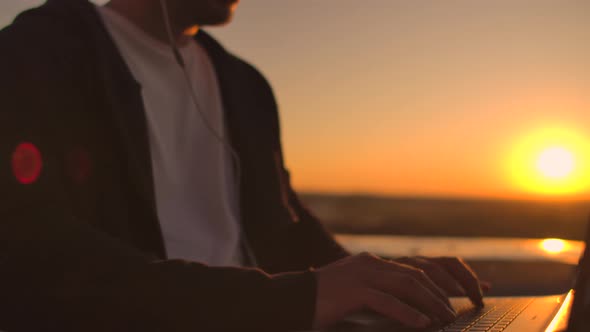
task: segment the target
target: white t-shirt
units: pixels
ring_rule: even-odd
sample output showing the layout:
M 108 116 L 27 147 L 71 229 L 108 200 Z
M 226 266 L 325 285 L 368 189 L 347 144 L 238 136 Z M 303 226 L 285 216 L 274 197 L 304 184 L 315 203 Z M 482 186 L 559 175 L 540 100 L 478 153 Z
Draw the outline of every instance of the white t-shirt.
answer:
M 242 263 L 237 191 L 235 185 L 231 155 L 207 128 L 193 102 L 181 68 L 177 64 L 169 46 L 150 36 L 118 13 L 106 7 L 97 7 L 106 26 L 133 75 L 142 88 L 142 96 L 147 117 L 155 190 L 157 211 L 168 258 L 189 260 L 217 266 L 238 265 Z M 196 95 L 209 123 L 217 133 L 222 134 L 225 130 L 223 107 L 215 71 L 206 51 L 192 39 L 188 44 L 180 49 Z

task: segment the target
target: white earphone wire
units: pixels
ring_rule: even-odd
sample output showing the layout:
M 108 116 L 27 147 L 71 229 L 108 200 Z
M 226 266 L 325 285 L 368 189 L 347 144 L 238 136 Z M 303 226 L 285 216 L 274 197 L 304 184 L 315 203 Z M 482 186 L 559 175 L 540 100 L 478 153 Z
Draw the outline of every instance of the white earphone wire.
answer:
M 168 0 L 160 0 L 161 7 L 169 43 L 175 58 L 183 73 L 184 78 L 190 93 L 191 99 L 203 123 L 218 142 L 224 146 L 231 155 L 234 165 L 236 173 L 234 186 L 239 198 L 241 191 L 242 173 L 241 164 L 241 160 L 237 152 L 231 144 L 222 134 L 218 133 L 208 120 L 200 105 L 197 97 L 189 74 L 186 68 L 184 60 L 177 47 L 171 25 L 168 7 L 166 1 Z M 241 236 L 247 257 L 249 261 L 253 266 L 258 266 L 257 261 L 255 256 L 243 229 L 241 229 Z M 239 208 L 240 203 L 236 202 Z M 238 211 L 238 217 L 240 214 Z

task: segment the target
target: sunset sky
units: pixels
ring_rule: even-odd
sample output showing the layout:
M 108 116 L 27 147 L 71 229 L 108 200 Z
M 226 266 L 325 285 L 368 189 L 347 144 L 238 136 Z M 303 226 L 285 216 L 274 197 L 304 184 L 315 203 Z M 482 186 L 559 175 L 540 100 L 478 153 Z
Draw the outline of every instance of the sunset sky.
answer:
M 590 171 L 590 131 L 590 0 L 481 0 L 404 0 L 242 0 L 233 23 L 227 27 L 210 29 L 228 48 L 257 66 L 273 84 L 281 110 L 284 149 L 296 188 L 303 191 L 509 198 L 532 198 L 542 192 L 552 198 L 564 193 L 543 189 L 540 181 L 533 180 L 524 164 L 533 162 L 537 152 L 555 145 L 564 145 L 575 159 L 576 174 L 576 196 L 590 199 L 590 185 L 585 171 Z M 19 10 L 42 1 L 3 0 L 0 4 L 0 25 L 6 25 Z

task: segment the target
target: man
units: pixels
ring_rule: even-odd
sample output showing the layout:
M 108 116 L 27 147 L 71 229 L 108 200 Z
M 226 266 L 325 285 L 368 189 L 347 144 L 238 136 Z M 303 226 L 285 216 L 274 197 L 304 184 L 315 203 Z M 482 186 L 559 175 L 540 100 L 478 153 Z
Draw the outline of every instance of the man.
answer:
M 50 0 L 41 7 L 21 14 L 12 25 L 0 32 L 1 103 L 0 122 L 1 189 L 0 216 L 0 328 L 9 331 L 189 331 L 232 330 L 287 331 L 326 327 L 365 307 L 415 328 L 454 319 L 447 297 L 451 295 L 467 295 L 477 304 L 483 303 L 478 279 L 465 264 L 454 258 L 408 258 L 390 262 L 368 254 L 351 256 L 339 246 L 297 199 L 283 164 L 276 103 L 267 82 L 254 68 L 228 52 L 202 30 L 190 37 L 185 30 L 228 22 L 237 4 L 234 0 L 114 0 L 100 8 L 84 0 Z M 168 44 L 170 38 L 177 49 L 174 54 Z

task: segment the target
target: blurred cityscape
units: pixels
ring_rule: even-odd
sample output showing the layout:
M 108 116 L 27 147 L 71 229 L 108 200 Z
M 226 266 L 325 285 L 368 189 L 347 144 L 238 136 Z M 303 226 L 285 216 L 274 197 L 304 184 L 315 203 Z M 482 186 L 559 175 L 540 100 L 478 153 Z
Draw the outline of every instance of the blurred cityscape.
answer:
M 304 202 L 322 221 L 327 228 L 335 233 L 354 234 L 402 235 L 425 236 L 468 237 L 512 237 L 535 238 L 558 238 L 583 240 L 587 221 L 590 214 L 590 201 L 528 201 L 465 199 L 421 198 L 387 197 L 360 195 L 335 195 L 304 193 L 300 196 Z

